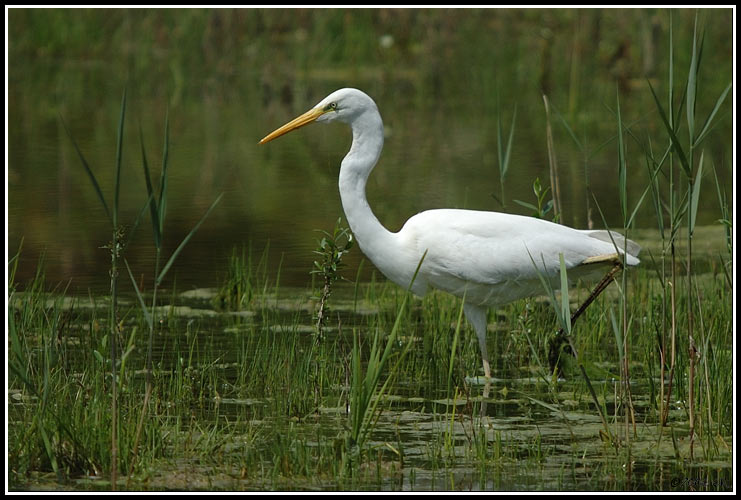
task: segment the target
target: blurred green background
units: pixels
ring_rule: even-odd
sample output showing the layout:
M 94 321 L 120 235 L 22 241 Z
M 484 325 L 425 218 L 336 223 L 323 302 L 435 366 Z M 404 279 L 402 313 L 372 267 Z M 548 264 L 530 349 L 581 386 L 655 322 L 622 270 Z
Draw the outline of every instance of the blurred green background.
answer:
M 146 201 L 139 140 L 141 130 L 155 177 L 162 149 L 165 114 L 170 116 L 170 192 L 165 237 L 166 251 L 174 249 L 220 192 L 223 200 L 180 257 L 176 269 L 178 288 L 218 285 L 233 246 L 249 245 L 258 256 L 269 242 L 270 265 L 281 270 L 281 283 L 306 285 L 319 229 L 330 230 L 342 212 L 336 185 L 339 165 L 350 144 L 350 130 L 342 125 L 308 127 L 262 147 L 257 141 L 340 87 L 359 87 L 376 100 L 386 125 L 386 147 L 368 185 L 369 201 L 380 221 L 394 231 L 408 218 L 423 209 L 452 207 L 529 213 L 513 200 L 535 203 L 531 185 L 537 177 L 548 186 L 549 174 L 543 94 L 547 94 L 555 110 L 552 121 L 565 225 L 603 227 L 590 193 L 594 194 L 612 227 L 620 224 L 617 189 L 616 99 L 619 92 L 623 123 L 631 129 L 627 139 L 629 203 L 635 204 L 649 182 L 644 148 L 664 151 L 668 141 L 645 79 L 667 99 L 670 11 L 656 9 L 8 9 L 8 245 L 11 256 L 24 241 L 17 282 L 33 275 L 39 255 L 45 254 L 47 276 L 54 282 L 72 282 L 73 289 L 106 290 L 108 223 L 61 123 L 63 117 L 110 199 L 121 95 L 128 88 L 122 195 L 123 221 L 132 222 Z M 689 66 L 695 17 L 705 33 L 697 111 L 701 124 L 734 74 L 732 9 L 673 10 L 675 94 L 681 97 Z M 733 98 L 729 95 L 717 115 L 715 129 L 702 147 L 730 199 L 733 153 L 732 122 Z M 138 274 L 151 275 L 151 232 L 148 223 L 139 228 L 128 257 Z M 712 169 L 707 167 L 697 223 L 713 225 L 720 215 Z M 498 166 L 497 126 L 507 135 L 517 106 L 510 167 L 501 198 Z M 639 213 L 637 227 L 656 227 L 655 212 L 648 201 Z M 349 259 L 351 277 L 363 254 L 356 248 Z

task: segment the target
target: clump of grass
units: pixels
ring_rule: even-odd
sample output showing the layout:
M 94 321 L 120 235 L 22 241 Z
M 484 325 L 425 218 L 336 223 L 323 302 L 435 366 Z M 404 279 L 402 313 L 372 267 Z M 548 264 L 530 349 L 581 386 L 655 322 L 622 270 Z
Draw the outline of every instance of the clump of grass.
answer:
M 80 385 L 93 393 L 93 402 L 79 407 L 80 389 L 57 378 L 62 372 L 55 369 L 54 363 L 44 362 L 45 376 L 41 385 L 25 375 L 27 371 L 16 371 L 17 375 L 30 392 L 42 395 L 42 416 L 50 418 L 69 438 L 62 447 L 71 455 L 85 457 L 87 468 L 100 474 L 104 465 L 110 472 L 111 489 L 117 489 L 120 465 L 129 466 L 131 472 L 136 461 L 142 428 L 152 390 L 152 349 L 158 288 L 178 255 L 220 199 L 216 199 L 204 216 L 176 249 L 165 264 L 160 269 L 162 242 L 167 200 L 167 178 L 169 121 L 165 126 L 165 138 L 159 196 L 153 189 L 142 136 L 140 135 L 143 167 L 148 200 L 127 234 L 119 220 L 119 195 L 122 183 L 121 168 L 127 95 L 124 90 L 118 124 L 116 155 L 114 165 L 114 183 L 113 204 L 109 207 L 96 176 L 63 120 L 62 121 L 81 163 L 101 204 L 111 223 L 111 240 L 106 247 L 111 253 L 110 286 L 107 333 L 101 338 L 92 351 L 95 361 L 92 365 L 92 371 L 83 371 L 82 377 L 90 377 L 96 380 L 92 385 Z M 121 336 L 125 332 L 124 322 L 119 307 L 119 276 L 123 262 L 127 269 L 149 331 L 146 364 L 147 369 L 146 392 L 140 412 L 135 411 L 141 402 L 132 396 L 132 387 L 126 385 L 126 394 L 119 393 L 130 380 L 126 362 L 135 349 L 136 326 L 131 328 L 123 353 L 120 352 Z M 152 221 L 154 245 L 156 252 L 151 312 L 147 308 L 124 253 L 147 207 Z M 79 470 L 85 467 L 61 467 L 58 455 L 54 450 L 54 439 L 43 429 L 39 432 L 43 438 L 46 455 L 59 480 L 63 482 L 72 469 Z M 24 338 L 14 327 L 16 366 L 23 366 Z M 104 424 L 99 421 L 94 431 L 90 432 L 90 423 L 85 421 L 87 413 L 100 416 L 103 401 L 111 406 L 105 413 Z M 53 390 L 55 413 L 49 414 L 43 409 L 51 396 L 49 382 L 57 379 L 60 385 Z M 104 458 L 99 439 L 106 432 L 110 433 L 108 455 Z M 53 351 L 55 344 L 43 341 L 45 352 L 53 359 L 59 358 Z M 58 334 L 55 320 L 43 327 L 42 332 Z M 125 405 L 125 421 L 119 421 L 121 405 Z M 106 378 L 96 368 L 107 369 L 110 377 Z M 102 356 L 103 347 L 109 348 L 109 359 Z M 141 415 L 137 426 L 131 425 L 135 415 Z M 33 367 L 37 362 L 26 356 L 25 361 Z M 33 317 L 42 313 L 32 311 L 27 313 Z M 83 431 L 83 439 L 75 436 L 78 431 Z M 108 399 L 104 395 L 104 391 L 110 391 Z M 66 425 L 74 421 L 74 428 Z M 22 331 L 27 332 L 27 324 Z
M 385 347 L 381 348 L 380 335 L 378 328 L 374 332 L 373 342 L 364 374 L 361 368 L 361 355 L 360 344 L 357 333 L 354 331 L 351 361 L 350 394 L 350 429 L 346 437 L 343 458 L 343 465 L 342 470 L 353 472 L 360 460 L 368 438 L 374 426 L 374 419 L 377 419 L 377 408 L 407 353 L 412 345 L 412 336 L 408 339 L 403 350 L 396 363 L 389 373 L 382 387 L 377 389 L 381 376 L 395 346 L 407 302 L 411 294 L 410 290 L 425 257 L 426 251 L 420 260 L 397 314 L 396 319 L 386 341 Z
M 153 231 L 153 243 L 155 250 L 155 260 L 153 272 L 153 286 L 151 308 L 148 312 L 141 292 L 127 261 L 126 266 L 143 314 L 148 324 L 149 334 L 147 345 L 146 370 L 146 387 L 145 394 L 133 448 L 133 457 L 129 471 L 129 481 L 131 478 L 138 453 L 138 444 L 145 418 L 148 414 L 149 404 L 153 389 L 152 375 L 153 369 L 152 351 L 155 325 L 157 321 L 156 312 L 158 290 L 169 270 L 185 246 L 221 199 L 222 195 L 217 197 L 200 220 L 195 225 L 175 250 L 161 269 L 163 239 L 164 235 L 168 192 L 167 187 L 167 178 L 169 151 L 169 112 L 165 120 L 164 142 L 159 190 L 159 197 L 154 190 L 145 149 L 143 136 L 140 129 L 140 143 L 142 155 L 142 163 L 148 198 L 149 213 Z
M 217 308 L 225 310 L 239 311 L 245 309 L 249 306 L 251 300 L 254 292 L 249 271 L 251 268 L 249 260 L 245 257 L 245 248 L 243 247 L 240 254 L 234 247 L 228 263 L 227 277 L 221 287 L 215 299 Z M 251 253 L 249 258 L 251 261 Z
M 9 388 L 15 396 L 9 410 L 9 458 L 11 484 L 21 480 L 33 471 L 52 471 L 60 484 L 66 484 L 70 478 L 82 475 L 103 476 L 112 467 L 110 437 L 113 418 L 111 414 L 110 391 L 115 377 L 118 388 L 118 407 L 126 410 L 120 424 L 120 432 L 116 433 L 118 450 L 127 451 L 119 456 L 119 466 L 129 466 L 135 431 L 135 412 L 128 411 L 140 405 L 141 399 L 136 390 L 129 367 L 138 330 L 137 326 L 132 328 L 117 366 L 112 368 L 110 359 L 104 356 L 111 338 L 105 333 L 105 322 L 99 323 L 95 314 L 86 319 L 77 304 L 83 299 L 72 299 L 66 296 L 66 290 L 46 292 L 43 262 L 39 262 L 35 278 L 22 293 L 14 292 L 15 282 L 10 282 L 11 291 L 8 304 L 9 332 Z M 155 421 L 145 433 L 152 442 L 159 441 L 159 424 Z
M 557 162 L 551 124 L 551 118 L 550 101 L 544 93 L 543 97 L 546 114 L 546 134 L 550 176 L 551 188 L 553 195 L 553 205 L 554 219 L 559 221 L 562 220 L 562 211 L 563 207 L 561 202 L 560 189 L 560 182 Z
M 670 278 L 664 270 L 665 296 L 668 292 L 671 315 L 671 341 L 669 381 L 666 393 L 662 383 L 662 424 L 667 423 L 667 415 L 673 387 L 680 379 L 675 377 L 676 362 L 679 350 L 677 289 L 680 284 L 677 278 L 675 249 L 680 225 L 686 221 L 686 257 L 684 265 L 686 272 L 684 292 L 686 300 L 685 323 L 687 335 L 685 348 L 687 353 L 687 409 L 689 416 L 689 458 L 693 459 L 697 409 L 697 391 L 704 381 L 707 387 L 709 380 L 696 379 L 696 367 L 699 360 L 704 354 L 698 347 L 708 344 L 703 329 L 697 329 L 696 316 L 702 306 L 702 300 L 696 289 L 692 253 L 697 211 L 700 201 L 700 187 L 703 175 L 704 153 L 699 147 L 712 129 L 713 121 L 731 88 L 731 82 L 717 99 L 714 107 L 701 126 L 698 120 L 697 107 L 698 85 L 703 48 L 704 32 L 698 37 L 698 19 L 696 15 L 692 46 L 692 53 L 685 91 L 686 124 L 688 137 L 686 141 L 679 140 L 679 129 L 682 100 L 676 113 L 673 90 L 674 82 L 673 77 L 674 71 L 671 17 L 670 22 L 670 38 L 668 108 L 663 106 L 649 80 L 649 86 L 669 141 L 664 157 L 669 156 L 669 197 L 670 241 L 662 245 L 670 254 Z M 660 209 L 661 203 L 655 203 L 663 241 L 663 222 L 664 214 Z M 676 181 L 674 162 L 675 157 L 679 164 L 682 183 Z M 662 359 L 667 359 L 665 336 L 662 328 Z M 648 153 L 657 170 L 664 164 L 664 160 L 655 159 Z M 653 191 L 655 199 L 661 199 L 655 187 Z
M 252 246 L 247 249 L 244 245 L 239 251 L 235 246 L 229 258 L 226 277 L 214 299 L 215 307 L 220 310 L 237 311 L 246 310 L 251 306 L 253 299 L 260 295 L 266 296 L 270 286 L 268 257 L 271 243 L 267 243 L 256 263 L 253 257 Z M 279 281 L 279 276 L 276 280 L 276 285 Z

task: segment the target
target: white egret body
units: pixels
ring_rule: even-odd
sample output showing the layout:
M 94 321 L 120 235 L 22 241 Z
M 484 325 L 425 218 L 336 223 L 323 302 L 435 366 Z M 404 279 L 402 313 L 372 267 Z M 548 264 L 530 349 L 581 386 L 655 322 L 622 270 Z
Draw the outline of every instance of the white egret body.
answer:
M 559 254 L 563 254 L 570 279 L 598 279 L 626 247 L 625 265 L 638 265 L 639 246 L 616 232 L 578 230 L 537 218 L 494 212 L 452 209 L 427 210 L 410 218 L 397 233 L 389 232 L 376 218 L 367 201 L 365 189 L 368 177 L 379 159 L 384 140 L 382 120 L 375 102 L 359 89 L 345 88 L 333 92 L 310 110 L 263 138 L 260 145 L 314 121 L 321 122 L 340 121 L 351 125 L 353 137 L 351 148 L 341 163 L 339 186 L 343 209 L 356 241 L 363 252 L 386 277 L 402 287 L 408 287 L 423 255 L 427 252 L 411 290 L 420 297 L 433 287 L 465 299 L 464 312 L 476 331 L 482 355 L 485 377 L 491 377 L 486 344 L 487 308 L 545 292 L 537 272 L 549 278 L 557 286 L 560 274 Z

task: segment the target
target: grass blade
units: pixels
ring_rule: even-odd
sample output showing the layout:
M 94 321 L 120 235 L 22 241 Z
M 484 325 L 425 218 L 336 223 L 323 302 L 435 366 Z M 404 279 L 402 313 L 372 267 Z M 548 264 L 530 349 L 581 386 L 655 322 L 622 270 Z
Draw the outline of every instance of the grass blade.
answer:
M 63 477 L 59 468 L 56 455 L 52 447 L 51 442 L 48 436 L 41 417 L 38 417 L 36 420 L 37 426 L 40 432 L 47 456 L 51 464 L 53 470 L 57 478 L 57 482 L 63 482 Z
M 517 106 L 515 105 L 513 116 L 508 139 L 503 158 L 502 159 L 500 150 L 500 158 L 501 159 L 500 166 L 501 179 L 504 180 L 505 177 L 508 170 L 513 138 L 515 128 L 517 113 Z M 500 141 L 501 139 L 501 133 L 500 135 Z
M 21 380 L 25 384 L 30 388 L 34 387 L 28 376 L 28 368 L 20 338 L 18 333 L 14 314 L 8 314 L 8 328 L 10 344 L 11 344 L 10 351 L 11 356 L 8 362 L 8 366 L 9 370 L 15 373 Z
M 624 223 L 627 217 L 627 172 L 625 154 L 625 147 L 623 137 L 623 131 L 621 114 L 620 109 L 619 91 L 616 90 L 618 134 L 618 162 L 619 184 L 619 197 Z
M 221 199 L 223 195 L 222 192 L 211 205 L 204 215 L 183 240 L 171 256 L 157 278 L 156 283 L 159 285 L 179 254 L 200 226 L 205 220 L 213 209 Z
M 618 326 L 614 311 L 611 306 L 609 310 L 610 314 L 610 323 L 612 327 L 615 338 L 616 345 L 618 349 L 619 363 L 622 364 L 625 354 L 624 349 L 623 351 L 624 343 L 621 328 Z
M 502 133 L 501 112 L 497 113 L 497 156 L 500 175 L 500 180 L 504 178 L 503 164 L 504 164 L 503 152 L 502 143 Z M 499 111 L 499 98 L 497 95 L 497 107 L 498 111 Z
M 714 118 L 725 99 L 728 93 L 732 87 L 732 82 L 727 86 L 718 99 L 713 110 L 706 120 L 705 123 L 694 144 L 695 147 L 700 144 L 705 137 L 710 131 L 709 129 Z
M 671 124 L 672 128 L 674 123 L 673 106 L 674 70 L 673 43 L 673 17 L 671 9 L 669 9 L 669 67 L 668 71 L 669 75 L 668 95 L 669 115 L 672 120 Z
M 671 125 L 668 120 L 665 113 L 651 84 L 650 80 L 647 80 L 651 92 L 654 98 L 658 111 L 672 142 L 672 145 L 679 158 L 681 164 L 687 177 L 691 177 L 691 169 L 688 161 Z
M 697 24 L 698 16 L 696 12 L 694 27 L 692 54 L 688 78 L 687 95 L 687 111 L 686 109 L 690 144 L 694 143 L 695 108 L 696 102 L 697 79 L 698 67 L 697 38 Z
M 148 204 L 150 209 L 150 213 L 154 236 L 154 241 L 156 249 L 161 249 L 161 241 L 159 216 L 159 212 L 157 206 L 157 201 L 154 197 L 149 168 L 144 145 L 143 133 L 140 126 L 140 141 L 142 157 L 142 161 L 147 191 L 149 198 Z
M 571 314 L 569 304 L 569 295 L 567 273 L 564 256 L 563 253 L 559 253 L 560 273 L 561 310 L 561 314 L 563 318 L 563 323 L 569 327 L 566 330 L 567 335 L 571 335 L 571 322 L 570 318 Z
M 631 227 L 632 223 L 634 220 L 640 207 L 641 207 L 644 200 L 649 191 L 653 190 L 654 188 L 659 189 L 654 185 L 654 181 L 658 172 L 658 169 L 650 173 L 651 177 L 649 183 L 645 189 L 643 193 L 636 204 L 632 212 L 625 225 L 626 228 Z M 663 233 L 663 221 L 659 223 L 660 229 Z M 658 213 L 660 217 L 660 210 Z
M 732 224 L 728 208 L 727 198 L 725 192 L 721 190 L 720 183 L 717 174 L 717 170 L 713 164 L 713 170 L 718 200 L 722 218 L 718 220 L 724 227 L 726 239 L 726 246 L 730 254 L 732 254 L 733 239 L 732 232 Z
M 699 161 L 698 170 L 692 188 L 690 203 L 690 207 L 689 228 L 690 234 L 693 234 L 695 226 L 698 206 L 699 202 L 700 189 L 702 177 L 704 154 L 704 150 L 701 154 Z
M 532 255 L 527 248 L 526 249 L 538 277 L 548 297 L 556 315 L 558 321 L 566 335 L 570 335 L 571 331 L 570 311 L 568 308 L 568 283 L 566 283 L 566 301 L 567 313 L 564 317 L 563 311 L 563 307 L 558 304 L 553 288 L 546 275 L 547 271 L 547 267 L 544 260 L 544 256 L 541 254 L 542 269 L 538 267 Z M 561 282 L 562 288 L 565 277 L 565 265 L 562 269 Z M 562 254 L 558 255 L 562 258 Z
M 153 328 L 152 319 L 144 302 L 143 296 L 142 296 L 138 286 L 128 263 L 127 259 L 124 258 L 124 262 L 139 302 L 143 313 L 150 329 Z
M 116 169 L 114 189 L 113 222 L 115 228 L 118 224 L 118 214 L 120 185 L 120 176 L 122 156 L 124 124 L 127 92 L 126 88 L 124 88 L 121 107 L 120 118 L 118 128 L 118 133 L 116 159 Z
M 452 375 L 453 367 L 461 325 L 462 324 L 464 308 L 465 300 L 465 291 L 464 295 L 461 301 L 461 305 L 458 316 L 453 341 L 451 348 L 451 352 L 449 364 L 448 379 L 448 386 L 447 393 L 449 396 L 450 390 L 450 384 L 452 379 Z
M 165 131 L 163 152 L 160 185 L 159 208 L 159 216 L 158 218 L 160 226 L 159 230 L 160 238 L 164 230 L 164 224 L 167 202 L 167 171 L 169 155 L 169 108 L 168 106 L 165 119 Z
M 547 96 L 543 93 L 543 97 L 546 114 L 546 139 L 549 162 L 551 189 L 553 196 L 553 208 L 555 220 L 560 220 L 562 207 L 560 192 L 558 171 L 557 162 L 553 140 L 550 113 L 550 102 Z
M 135 233 L 147 208 L 154 193 L 152 193 L 145 203 L 135 219 L 130 229 L 127 231 L 125 236 L 126 238 L 122 245 L 123 250 L 127 248 L 133 239 Z
M 60 115 L 60 119 L 67 134 L 70 139 L 87 174 L 108 217 L 112 222 L 111 214 L 99 184 L 89 165 L 70 132 L 63 118 Z

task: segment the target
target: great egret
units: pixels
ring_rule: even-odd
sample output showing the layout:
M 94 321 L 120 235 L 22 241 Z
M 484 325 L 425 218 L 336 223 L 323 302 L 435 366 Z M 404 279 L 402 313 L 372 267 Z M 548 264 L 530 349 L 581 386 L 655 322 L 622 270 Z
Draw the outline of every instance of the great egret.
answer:
M 481 351 L 485 376 L 491 377 L 486 341 L 488 307 L 501 305 L 525 297 L 543 294 L 544 289 L 538 273 L 558 284 L 560 269 L 559 254 L 563 254 L 570 279 L 593 279 L 603 275 L 606 266 L 615 265 L 626 247 L 625 265 L 638 265 L 639 246 L 618 233 L 601 230 L 578 230 L 537 218 L 494 212 L 453 209 L 438 209 L 422 212 L 410 218 L 397 233 L 390 232 L 375 217 L 366 198 L 366 182 L 380 155 L 384 143 L 383 123 L 375 102 L 364 92 L 350 87 L 333 92 L 308 111 L 264 137 L 259 144 L 266 143 L 284 134 L 310 123 L 339 121 L 351 125 L 353 138 L 350 150 L 342 161 L 339 176 L 339 189 L 344 212 L 356 240 L 362 251 L 386 277 L 402 287 L 409 286 L 423 254 L 428 252 L 410 289 L 421 297 L 431 288 L 437 288 L 464 299 L 464 313 L 475 330 Z

